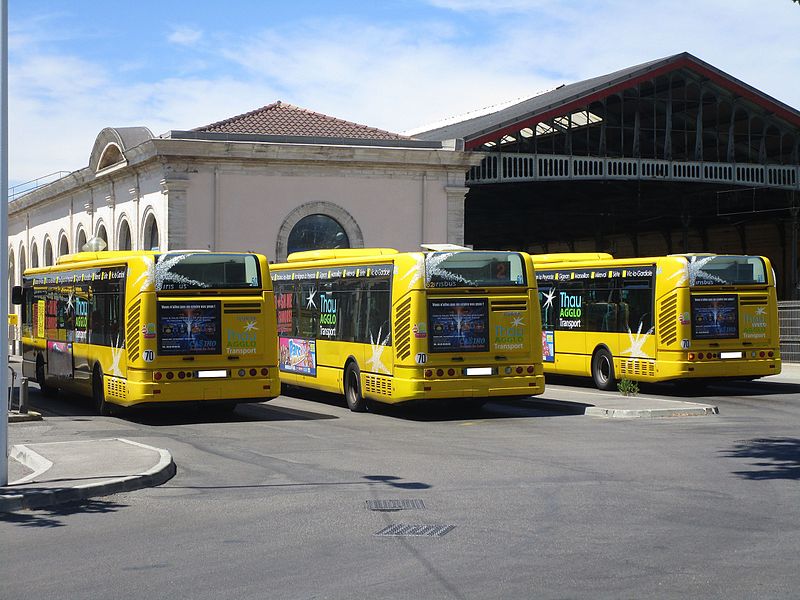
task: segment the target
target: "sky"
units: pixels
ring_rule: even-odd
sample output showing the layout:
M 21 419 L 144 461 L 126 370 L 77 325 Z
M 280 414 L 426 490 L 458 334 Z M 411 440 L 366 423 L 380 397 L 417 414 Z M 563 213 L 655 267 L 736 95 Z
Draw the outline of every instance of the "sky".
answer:
M 395 132 L 407 132 L 444 119 L 534 95 L 550 89 L 685 51 L 800 111 L 800 5 L 789 0 L 593 0 L 373 0 L 357 1 L 263 0 L 139 0 L 123 3 L 88 0 L 9 0 L 9 186 L 15 186 L 62 171 L 71 172 L 87 166 L 94 141 L 104 127 L 147 126 L 156 136 L 168 131 L 192 129 L 256 109 L 278 100 L 328 115 Z

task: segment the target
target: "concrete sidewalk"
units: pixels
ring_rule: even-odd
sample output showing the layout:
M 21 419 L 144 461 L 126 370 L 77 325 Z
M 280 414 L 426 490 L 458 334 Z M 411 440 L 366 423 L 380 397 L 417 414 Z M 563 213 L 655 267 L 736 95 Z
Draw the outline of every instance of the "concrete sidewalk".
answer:
M 38 443 L 11 446 L 9 458 L 9 485 L 0 487 L 0 512 L 9 512 L 27 509 L 33 509 L 100 496 L 160 485 L 168 480 L 175 474 L 176 468 L 171 455 L 168 451 L 121 438 L 111 438 L 97 440 Z

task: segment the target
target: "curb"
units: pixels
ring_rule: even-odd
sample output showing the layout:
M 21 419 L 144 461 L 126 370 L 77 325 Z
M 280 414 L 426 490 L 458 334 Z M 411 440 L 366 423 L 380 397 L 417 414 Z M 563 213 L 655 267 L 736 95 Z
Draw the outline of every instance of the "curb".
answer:
M 704 405 L 697 405 L 678 408 L 660 409 L 615 409 L 595 407 L 588 407 L 585 411 L 584 415 L 609 418 L 658 418 L 669 417 L 698 416 L 718 414 L 719 410 L 716 406 Z
M 22 413 L 9 411 L 8 416 L 8 423 L 14 423 L 36 421 L 44 420 L 41 414 L 35 411 L 29 411 L 26 413 Z
M 58 488 L 0 495 L 0 512 L 10 512 L 28 509 L 35 509 L 82 500 L 93 497 L 108 495 L 161 485 L 173 477 L 176 472 L 176 466 L 170 453 L 164 449 L 159 449 L 122 438 L 110 438 L 129 444 L 156 451 L 159 455 L 159 461 L 155 466 L 139 474 L 111 479 L 105 481 L 62 488 Z M 26 458 L 37 454 L 25 448 L 29 452 L 20 454 Z M 37 463 L 35 462 L 30 468 L 35 468 Z
M 575 415 L 582 415 L 607 418 L 656 418 L 711 415 L 719 414 L 718 407 L 710 405 L 685 402 L 685 406 L 669 408 L 648 408 L 636 409 L 604 408 L 585 403 L 556 400 L 531 398 L 526 399 L 526 403 L 538 405 L 546 409 L 559 411 Z

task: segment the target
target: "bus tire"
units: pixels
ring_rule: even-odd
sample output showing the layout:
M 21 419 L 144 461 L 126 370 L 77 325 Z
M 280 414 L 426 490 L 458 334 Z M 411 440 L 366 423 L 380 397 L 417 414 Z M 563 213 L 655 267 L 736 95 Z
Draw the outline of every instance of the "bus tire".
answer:
M 98 364 L 94 370 L 92 380 L 92 396 L 94 407 L 98 414 L 104 416 L 109 416 L 111 412 L 109 403 L 105 400 L 104 385 L 104 379 L 102 369 Z
M 367 403 L 361 391 L 360 370 L 357 364 L 354 361 L 347 364 L 344 373 L 344 393 L 349 409 L 354 412 L 365 412 L 367 408 Z
M 53 397 L 57 394 L 58 388 L 47 384 L 46 385 L 45 379 L 44 360 L 40 354 L 37 358 L 36 367 L 36 380 L 40 388 L 41 393 L 46 397 Z
M 595 385 L 599 390 L 609 391 L 613 390 L 616 382 L 615 378 L 613 358 L 609 350 L 603 347 L 597 350 L 592 359 L 592 377 Z

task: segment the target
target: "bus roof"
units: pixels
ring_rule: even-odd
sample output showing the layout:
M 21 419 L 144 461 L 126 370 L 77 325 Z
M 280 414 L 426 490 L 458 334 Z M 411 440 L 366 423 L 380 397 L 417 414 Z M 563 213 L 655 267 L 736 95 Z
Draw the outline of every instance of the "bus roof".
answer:
M 287 258 L 287 262 L 292 263 L 312 261 L 318 261 L 345 258 L 358 258 L 374 256 L 381 256 L 399 254 L 397 250 L 390 248 L 349 248 L 345 249 L 331 249 L 304 251 L 291 253 Z
M 608 253 L 595 252 L 593 253 L 589 252 L 587 253 L 555 253 L 531 255 L 534 263 L 536 264 L 570 262 L 593 261 L 598 261 L 613 260 L 614 256 Z

